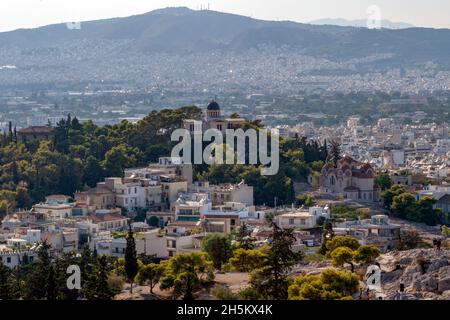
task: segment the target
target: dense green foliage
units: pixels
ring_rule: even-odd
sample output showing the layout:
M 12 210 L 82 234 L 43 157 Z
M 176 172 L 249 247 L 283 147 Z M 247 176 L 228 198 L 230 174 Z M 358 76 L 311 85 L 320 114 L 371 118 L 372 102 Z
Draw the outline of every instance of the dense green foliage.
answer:
M 340 205 L 336 205 L 331 208 L 331 218 L 334 220 L 345 220 L 343 219 L 350 220 L 357 220 L 360 215 L 361 215 L 360 211 L 357 210 L 359 209 L 352 208 L 344 204 L 338 204 Z
M 328 151 L 326 143 L 321 144 L 316 141 L 308 141 L 304 138 L 297 137 L 292 139 L 281 139 L 280 144 L 280 167 L 278 173 L 273 176 L 261 176 L 260 167 L 252 165 L 221 165 L 217 164 L 209 166 L 197 166 L 197 177 L 202 180 L 207 180 L 214 184 L 221 183 L 237 183 L 244 181 L 248 184 L 254 187 L 254 200 L 256 205 L 267 205 L 274 206 L 276 201 L 276 205 L 290 205 L 296 202 L 294 187 L 294 182 L 306 182 L 309 172 L 321 170 L 322 165 L 328 156 Z
M 325 246 L 326 250 L 324 253 L 328 256 L 336 249 L 340 247 L 346 247 L 352 250 L 357 250 L 360 246 L 356 238 L 346 235 L 340 235 L 334 237 L 330 240 L 326 242 Z
M 165 272 L 161 282 L 160 288 L 164 290 L 173 289 L 174 294 L 181 296 L 186 300 L 190 300 L 194 299 L 194 290 L 198 288 L 204 282 L 210 281 L 214 278 L 212 262 L 207 259 L 207 254 L 203 252 L 193 252 L 188 254 L 186 253 L 176 255 L 164 263 Z
M 430 197 L 424 197 L 417 201 L 414 195 L 407 191 L 405 187 L 400 185 L 394 185 L 382 194 L 385 206 L 390 209 L 391 213 L 396 217 L 416 222 L 424 223 L 431 226 L 437 225 L 441 220 L 442 212 L 438 209 L 434 209 L 434 205 L 437 201 Z
M 74 300 L 82 298 L 90 300 L 108 300 L 112 299 L 115 293 L 109 283 L 109 276 L 113 266 L 112 259 L 105 256 L 96 257 L 96 254 L 85 247 L 80 256 L 73 254 L 61 254 L 56 257 L 52 257 L 50 253 L 51 246 L 46 242 L 39 243 L 37 259 L 33 263 L 29 262 L 27 258 L 22 259 L 21 264 L 13 269 L 7 268 L 0 264 L 0 294 L 5 301 L 9 299 L 16 300 L 20 299 L 29 300 Z M 67 280 L 69 276 L 66 271 L 70 265 L 75 265 L 80 266 L 81 276 L 81 290 L 74 289 L 70 290 L 67 286 Z
M 266 250 L 258 249 L 249 249 L 239 248 L 234 252 L 233 257 L 230 258 L 229 262 L 233 270 L 240 272 L 250 272 L 256 269 L 263 267 L 266 262 L 267 256 Z
M 54 141 L 19 143 L 15 132 L 6 133 L 0 137 L 0 216 L 19 208 L 29 208 L 32 204 L 42 201 L 48 194 L 59 194 L 72 195 L 76 192 L 94 186 L 106 177 L 122 176 L 125 168 L 136 166 L 144 166 L 151 162 L 155 162 L 159 157 L 170 155 L 174 143 L 170 141 L 171 131 L 181 127 L 184 119 L 200 119 L 202 110 L 193 106 L 171 110 L 153 111 L 147 117 L 135 124 L 125 121 L 113 125 L 97 126 L 91 120 L 81 123 L 75 118 L 69 117 L 59 122 L 55 130 Z M 319 171 L 328 156 L 327 145 L 297 137 L 293 139 L 282 139 L 280 146 L 280 170 L 276 176 L 262 176 L 259 167 L 252 165 L 196 165 L 194 169 L 198 178 L 208 179 L 213 183 L 238 183 L 243 180 L 254 187 L 255 204 L 273 205 L 276 197 L 278 205 L 295 203 L 294 182 L 305 182 L 310 171 Z M 256 122 L 250 122 L 243 127 L 258 129 L 261 125 Z
M 203 239 L 202 244 L 202 249 L 207 253 L 209 258 L 213 263 L 214 268 L 217 270 L 222 270 L 222 265 L 227 262 L 232 255 L 232 251 L 231 240 L 229 236 L 222 234 L 214 233 L 212 234 L 207 234 L 205 238 Z
M 385 173 L 384 173 L 377 176 L 376 176 L 374 181 L 377 186 L 381 188 L 382 191 L 384 191 L 387 189 L 391 188 L 392 184 L 392 181 L 389 175 Z
M 81 124 L 77 119 L 69 116 L 66 120 L 62 120 L 55 129 L 55 136 L 54 141 L 43 141 L 39 144 L 33 140 L 25 144 L 17 142 L 17 137 L 12 133 L 5 133 L 0 140 L 0 216 L 8 211 L 18 208 L 28 208 L 34 203 L 41 201 L 49 194 L 60 194 L 73 195 L 75 191 L 94 186 L 105 177 L 122 176 L 124 169 L 128 167 L 146 165 L 162 156 L 170 155 L 172 144 L 170 140 L 170 134 L 173 129 L 181 127 L 183 119 L 190 118 L 200 118 L 201 110 L 196 107 L 185 107 L 178 109 L 153 112 L 135 125 L 125 121 L 117 124 L 100 127 L 89 121 Z
M 247 292 L 251 292 L 254 297 L 250 297 L 255 299 L 255 295 L 260 299 L 286 300 L 288 296 L 289 279 L 288 274 L 294 265 L 301 261 L 303 257 L 303 253 L 293 251 L 292 246 L 295 244 L 296 240 L 292 229 L 281 229 L 271 220 L 272 232 L 269 241 L 268 249 L 266 252 L 266 257 L 262 266 L 251 273 L 250 281 L 251 287 Z
M 319 275 L 301 276 L 295 278 L 293 284 L 289 286 L 289 300 L 334 300 L 351 299 L 353 294 L 358 291 L 359 282 L 359 278 L 354 274 L 344 271 L 339 271 L 331 269 L 327 269 Z
M 150 288 L 150 292 L 153 293 L 153 290 L 160 280 L 164 272 L 164 268 L 161 265 L 152 263 L 141 267 L 137 276 L 137 280 L 140 285 L 148 285 Z

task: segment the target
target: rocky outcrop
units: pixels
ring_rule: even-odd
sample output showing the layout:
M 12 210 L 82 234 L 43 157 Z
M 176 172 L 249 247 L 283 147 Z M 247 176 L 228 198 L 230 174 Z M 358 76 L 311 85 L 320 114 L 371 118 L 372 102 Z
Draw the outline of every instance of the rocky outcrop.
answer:
M 380 256 L 377 261 L 380 265 L 382 271 L 381 278 L 381 283 L 385 299 L 418 300 L 418 299 L 433 300 L 450 300 L 450 250 L 444 250 L 438 251 L 434 249 L 414 249 L 416 250 L 398 251 L 393 251 Z M 404 288 L 404 293 L 397 294 L 402 284 Z

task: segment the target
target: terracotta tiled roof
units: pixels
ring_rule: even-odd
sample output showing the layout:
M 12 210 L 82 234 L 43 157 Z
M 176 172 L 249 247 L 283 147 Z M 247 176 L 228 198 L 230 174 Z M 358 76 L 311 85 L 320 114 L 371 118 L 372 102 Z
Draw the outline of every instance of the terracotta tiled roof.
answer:
M 207 219 L 234 219 L 239 218 L 239 214 L 233 215 L 216 215 L 212 214 L 210 215 L 206 214 L 203 216 Z
M 348 156 L 344 156 L 343 158 L 338 161 L 341 163 L 347 163 L 351 164 L 352 163 L 356 163 L 357 161 L 352 158 Z
M 168 227 L 174 227 L 172 226 L 179 227 L 195 227 L 198 223 L 200 221 L 174 221 L 169 224 Z
M 45 198 L 52 199 L 61 199 L 61 198 L 65 199 L 69 199 L 71 197 L 66 195 L 56 194 L 58 195 L 50 195 Z
M 46 134 L 53 133 L 54 131 L 54 129 L 50 127 L 46 126 L 32 126 L 18 130 L 18 133 L 27 134 Z
M 127 219 L 127 218 L 123 216 L 118 213 L 114 212 L 110 212 L 110 213 L 93 214 L 89 215 L 89 219 L 91 219 L 93 223 L 99 223 L 104 222 L 117 221 Z

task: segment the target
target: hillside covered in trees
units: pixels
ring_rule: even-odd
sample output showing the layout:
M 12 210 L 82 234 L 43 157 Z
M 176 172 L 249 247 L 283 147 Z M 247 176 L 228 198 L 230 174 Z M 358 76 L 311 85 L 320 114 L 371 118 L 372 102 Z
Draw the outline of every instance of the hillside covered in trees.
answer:
M 183 119 L 201 119 L 201 110 L 193 105 L 171 110 L 154 111 L 136 124 L 125 121 L 116 124 L 100 127 L 89 121 L 82 123 L 69 115 L 66 119 L 61 121 L 55 129 L 55 141 L 30 142 L 25 144 L 18 141 L 16 131 L 12 129 L 0 137 L 0 216 L 19 208 L 30 208 L 32 204 L 41 201 L 49 194 L 59 194 L 72 195 L 76 192 L 94 186 L 106 177 L 121 177 L 125 168 L 145 166 L 163 156 L 170 156 L 173 144 L 170 139 L 173 130 L 182 126 Z M 295 200 L 293 184 L 298 181 L 305 181 L 311 169 L 320 170 L 327 157 L 327 146 L 297 138 L 290 140 L 282 140 L 280 144 L 280 169 L 278 175 L 269 177 L 261 176 L 259 168 L 255 166 L 237 165 L 217 165 L 209 166 L 199 165 L 194 168 L 198 179 L 207 179 L 214 183 L 244 181 L 255 187 L 255 203 L 260 204 L 273 205 L 275 195 L 279 204 L 292 204 Z M 249 126 L 257 128 L 259 124 L 249 122 Z

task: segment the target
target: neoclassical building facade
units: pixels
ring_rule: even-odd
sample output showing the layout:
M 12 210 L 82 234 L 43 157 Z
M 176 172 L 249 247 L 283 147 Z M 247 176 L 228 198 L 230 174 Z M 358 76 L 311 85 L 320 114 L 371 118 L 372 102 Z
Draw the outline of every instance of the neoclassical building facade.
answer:
M 221 109 L 219 105 L 216 101 L 212 100 L 208 105 L 206 109 L 206 116 L 201 120 L 186 119 L 183 124 L 184 128 L 192 133 L 200 133 L 204 132 L 209 129 L 216 129 L 224 133 L 225 133 L 227 129 L 236 129 L 238 128 L 247 122 L 247 120 L 242 118 L 227 118 L 223 117 Z

